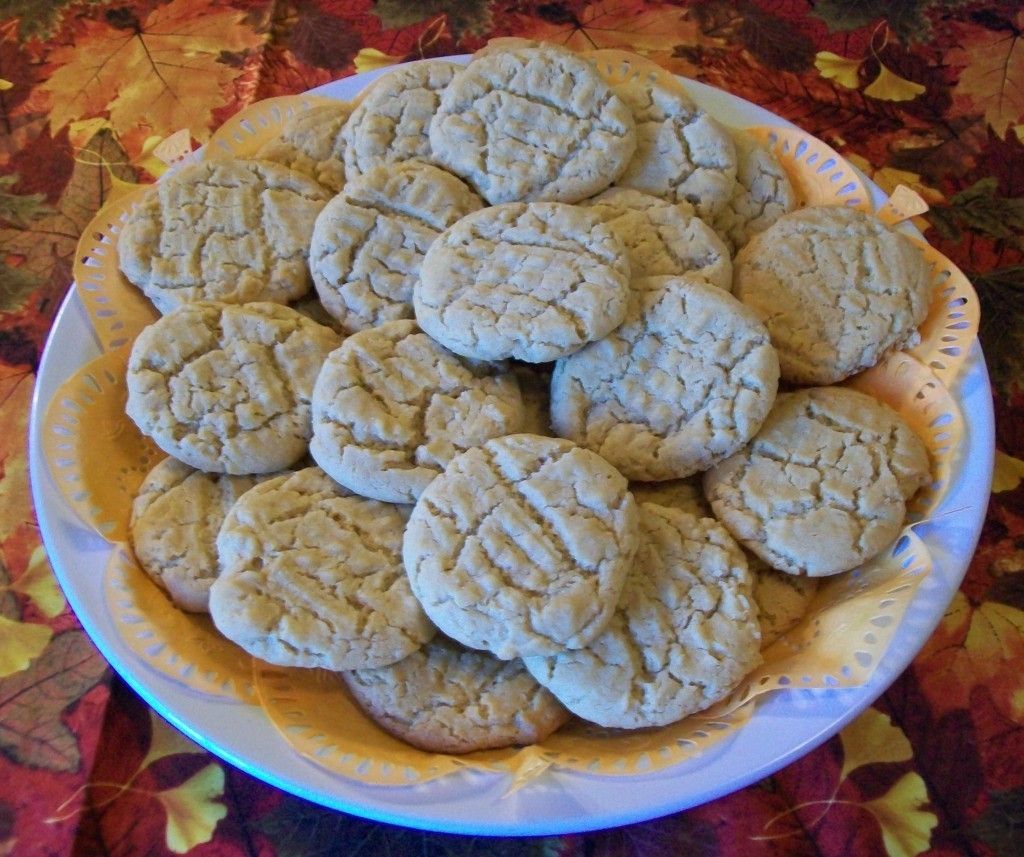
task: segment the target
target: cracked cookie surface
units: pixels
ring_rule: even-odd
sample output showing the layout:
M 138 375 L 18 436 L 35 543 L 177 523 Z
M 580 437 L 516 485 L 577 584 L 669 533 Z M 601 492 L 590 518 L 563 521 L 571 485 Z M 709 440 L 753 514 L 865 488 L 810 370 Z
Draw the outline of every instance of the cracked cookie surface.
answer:
M 352 104 L 340 101 L 333 104 L 316 105 L 290 118 L 284 125 L 280 137 L 265 144 L 255 154 L 256 159 L 271 161 L 300 172 L 336 194 L 341 189 L 346 179 L 344 160 L 345 145 L 341 132 L 352 111 Z
M 326 356 L 341 341 L 335 333 L 287 307 L 271 303 L 233 305 L 214 302 L 196 302 L 185 305 L 145 328 L 133 344 L 127 368 L 127 415 L 168 454 L 202 471 L 235 474 L 268 473 L 291 465 L 306 453 L 311 432 L 311 400 L 315 379 Z
M 430 123 L 439 105 L 442 92 L 462 66 L 442 60 L 429 60 L 390 71 L 371 85 L 343 129 L 347 175 L 350 181 L 380 165 L 413 160 L 434 161 L 429 135 Z
M 595 197 L 584 201 L 580 204 L 596 213 L 626 247 L 632 278 L 663 275 L 697 274 L 727 291 L 732 289 L 732 265 L 729 250 L 712 228 L 695 216 L 689 203 L 673 203 L 627 188 L 612 188 Z
M 208 613 L 209 587 L 218 574 L 216 536 L 227 512 L 240 495 L 259 482 L 261 477 L 212 474 L 199 471 L 173 458 L 166 458 L 147 474 L 132 505 L 130 528 L 133 551 L 144 571 L 167 593 L 174 604 L 189 612 Z
M 607 337 L 558 362 L 552 380 L 552 425 L 557 433 L 599 453 L 630 479 L 645 481 L 683 478 L 706 468 L 736 451 L 756 433 L 775 399 L 779 365 L 765 329 L 752 312 L 724 291 L 697 277 L 648 277 L 633 282 L 631 304 L 625 322 Z
M 444 171 L 424 163 L 403 163 L 374 168 L 348 185 L 322 209 L 313 229 L 310 251 L 310 270 L 323 307 L 349 332 L 367 329 L 387 321 L 413 317 L 412 297 L 425 253 L 440 233 L 464 216 L 479 209 L 483 203 L 462 181 Z
M 785 171 L 773 153 L 741 129 L 733 129 L 732 135 L 737 157 L 737 173 L 734 191 L 728 202 L 714 217 L 711 224 L 733 253 L 744 246 L 752 236 L 761 232 L 776 222 L 781 216 L 794 210 L 797 206 L 796 194 Z
M 341 670 L 384 666 L 408 656 L 436 633 L 412 594 L 401 561 L 403 518 L 393 506 L 350 494 L 315 466 L 267 480 L 244 494 L 228 513 L 216 540 L 221 572 L 210 590 L 210 613 L 219 631 L 255 656 L 278 665 Z
M 907 500 L 930 479 L 928 455 L 922 442 L 894 411 L 871 397 L 849 389 L 828 387 L 781 394 L 759 433 L 747 447 L 710 470 L 704 477 L 705 492 L 715 513 L 735 537 L 775 569 L 798 575 L 825 576 L 846 571 L 876 555 L 894 541 L 903 526 Z
M 798 624 L 807 612 L 811 601 L 816 593 L 820 582 L 818 578 L 794 575 L 773 569 L 755 554 L 747 551 L 746 556 L 754 581 L 753 597 L 758 609 L 758 615 L 761 632 L 761 649 L 765 649 Z
M 162 314 L 190 301 L 209 300 L 237 303 L 260 301 L 287 302 L 300 297 L 309 290 L 308 250 L 314 222 L 331 193 L 308 177 L 267 160 L 207 160 L 183 168 L 163 178 L 132 212 L 118 240 L 119 265 L 126 277 L 144 292 Z
M 647 76 L 628 80 L 612 88 L 632 112 L 636 125 L 637 149 L 623 173 L 614 181 L 617 186 L 631 188 L 674 202 L 686 201 L 692 204 L 701 218 L 710 219 L 727 204 L 734 190 L 737 164 L 734 144 L 726 128 L 694 104 L 681 85 L 662 76 Z
M 566 51 L 541 48 L 520 48 L 482 56 L 457 74 L 442 95 L 440 105 L 430 127 L 430 142 L 437 160 L 468 181 L 491 204 L 518 201 L 548 201 L 575 202 L 607 188 L 623 170 L 637 146 L 634 122 L 628 107 L 616 96 L 588 63 Z
M 585 645 L 604 629 L 618 600 L 637 542 L 636 508 L 625 479 L 600 457 L 565 440 L 520 434 L 494 440 L 457 456 L 420 496 L 406 530 L 402 555 L 415 593 L 429 616 L 442 631 L 465 645 L 490 651 L 503 659 L 532 654 L 548 654 Z
M 629 265 L 624 246 L 596 214 L 584 208 L 556 203 L 512 203 L 484 209 L 464 218 L 442 234 L 427 251 L 413 295 L 415 314 L 421 328 L 455 353 L 488 361 L 513 357 L 529 362 L 546 362 L 579 349 L 588 342 L 602 337 L 619 325 L 625 315 L 629 294 Z
M 570 710 L 581 717 L 607 727 L 638 728 L 667 725 L 706 708 L 725 697 L 760 660 L 757 615 L 752 599 L 752 580 L 740 548 L 718 522 L 650 503 L 640 505 L 640 544 L 618 606 L 607 629 L 586 647 L 548 657 L 525 657 L 526 668 Z
M 770 227 L 752 238 L 736 257 L 734 264 L 734 294 L 757 313 L 768 329 L 779 354 L 782 378 L 794 384 L 832 384 L 875 364 L 888 350 L 914 344 L 918 335 L 916 329 L 927 313 L 930 294 L 930 271 L 921 251 L 905 236 L 890 229 L 874 217 L 840 205 L 804 208 L 783 216 Z
M 412 503 L 457 454 L 499 436 L 519 431 L 526 416 L 516 379 L 510 373 L 496 374 L 495 367 L 466 360 L 449 352 L 418 329 L 412 320 L 399 320 L 352 335 L 327 358 L 313 391 L 313 437 L 309 449 L 319 465 L 340 483 L 365 496 L 397 503 Z
M 419 650 L 393 665 L 376 669 L 362 669 L 342 673 L 342 679 L 365 712 L 385 731 L 423 750 L 447 753 L 463 753 L 478 750 L 539 743 L 568 720 L 569 712 L 528 673 L 520 660 L 503 661 L 486 652 L 467 649 L 439 634 Z

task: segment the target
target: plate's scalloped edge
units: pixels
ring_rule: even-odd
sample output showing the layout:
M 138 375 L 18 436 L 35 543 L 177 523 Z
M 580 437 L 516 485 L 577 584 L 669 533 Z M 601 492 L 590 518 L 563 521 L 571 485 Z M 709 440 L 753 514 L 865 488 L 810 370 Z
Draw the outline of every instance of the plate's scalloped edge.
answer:
M 228 119 L 215 131 L 204 148 L 207 157 L 253 157 L 262 146 L 280 136 L 286 122 L 295 116 L 317 105 L 339 104 L 337 99 L 306 93 L 305 94 L 278 96 L 255 102 Z
M 767 147 L 777 158 L 789 177 L 801 206 L 842 205 L 869 213 L 873 212 L 872 196 L 860 175 L 848 161 L 825 143 L 802 130 L 779 126 L 754 125 L 743 128 L 744 131 Z
M 925 444 L 931 465 L 931 479 L 907 504 L 908 520 L 919 522 L 932 516 L 942 503 L 952 486 L 954 465 L 958 462 L 963 446 L 965 432 L 963 416 L 959 406 L 947 387 L 926 367 L 913 357 L 903 352 L 893 352 L 875 366 L 845 381 L 843 385 L 868 394 L 890 406 L 904 419 Z
M 117 242 L 133 208 L 149 193 L 154 185 L 144 185 L 118 197 L 100 209 L 83 231 L 78 242 L 72 269 L 75 286 L 102 349 L 108 352 L 130 343 L 144 327 L 159 318 L 159 313 L 144 294 L 126 279 L 119 269 Z
M 958 377 L 968 356 L 972 343 L 977 339 L 980 323 L 980 301 L 974 288 L 962 271 L 945 256 L 925 241 L 910 237 L 911 241 L 921 250 L 932 273 L 932 288 L 928 314 L 918 329 L 921 337 L 919 344 L 906 350 L 909 354 L 931 370 L 942 383 L 950 386 Z
M 43 457 L 61 494 L 83 523 L 101 537 L 112 543 L 127 541 L 131 503 L 146 474 L 165 454 L 137 429 L 125 413 L 127 394 L 126 373 L 129 345 L 106 352 L 83 366 L 57 389 L 46 410 L 40 429 Z
M 251 656 L 218 633 L 208 615 L 187 613 L 176 608 L 168 597 L 141 569 L 128 543 L 117 543 L 106 566 L 103 583 L 105 603 L 116 631 L 126 646 L 150 669 L 196 692 L 234 702 L 255 704 L 257 700 L 251 677 Z

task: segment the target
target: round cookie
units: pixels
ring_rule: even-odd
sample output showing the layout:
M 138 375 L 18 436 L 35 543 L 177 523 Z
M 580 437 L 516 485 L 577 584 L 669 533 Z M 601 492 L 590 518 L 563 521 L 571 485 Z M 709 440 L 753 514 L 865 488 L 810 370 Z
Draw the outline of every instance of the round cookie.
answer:
M 392 506 L 352 495 L 315 467 L 267 480 L 244 494 L 228 513 L 216 539 L 221 571 L 210 590 L 210 613 L 219 631 L 254 656 L 273 664 L 341 670 L 386 666 L 408 656 L 436 633 L 411 593 L 401 562 L 402 516 Z
M 343 129 L 345 164 L 349 181 L 381 165 L 412 160 L 433 160 L 428 128 L 438 106 L 442 92 L 462 66 L 442 60 L 427 60 L 390 71 L 375 81 L 368 89 Z
M 629 293 L 629 268 L 624 246 L 596 214 L 584 208 L 556 203 L 512 203 L 483 209 L 464 218 L 443 233 L 427 251 L 413 295 L 415 314 L 421 328 L 455 353 L 478 359 L 495 360 L 513 357 L 529 362 L 546 362 L 573 352 L 588 342 L 603 337 L 620 324 L 626 312 Z
M 693 214 L 693 208 L 687 202 L 676 204 L 627 188 L 612 188 L 580 204 L 595 212 L 622 242 L 626 248 L 632 277 L 637 278 L 649 276 L 695 274 L 728 291 L 732 288 L 732 265 L 729 251 L 715 231 Z
M 876 555 L 895 540 L 903 526 L 907 500 L 931 478 L 926 447 L 897 413 L 872 397 L 846 388 L 827 387 L 780 394 L 764 425 L 749 445 L 705 474 L 704 488 L 715 514 L 738 540 L 774 568 L 794 575 L 825 576 L 846 571 Z
M 734 143 L 726 128 L 694 104 L 680 83 L 665 72 L 632 77 L 612 88 L 632 112 L 636 124 L 637 142 L 636 152 L 621 175 L 614 181 L 617 186 L 631 188 L 674 202 L 686 201 L 692 204 L 701 218 L 709 220 L 728 204 L 734 190 L 737 165 Z
M 364 711 L 384 730 L 422 750 L 443 753 L 464 753 L 478 750 L 539 743 L 569 719 L 569 712 L 527 672 L 520 660 L 503 661 L 486 652 L 466 649 L 440 634 L 420 649 L 393 665 L 375 669 L 361 669 L 342 673 L 343 681 Z
M 338 335 L 287 307 L 271 303 L 232 305 L 210 301 L 186 304 L 143 329 L 133 344 L 127 367 L 127 415 L 168 454 L 202 471 L 233 474 L 269 473 L 289 466 L 305 454 L 311 433 L 311 398 L 316 377 L 327 354 L 339 345 Z
M 739 449 L 756 433 L 775 399 L 779 365 L 765 329 L 752 312 L 727 293 L 696 277 L 649 277 L 634 281 L 630 309 L 623 324 L 604 339 L 558 362 L 552 380 L 552 424 L 555 432 L 597 452 L 632 480 L 653 481 L 682 478 L 707 468 Z
M 621 174 L 636 148 L 635 124 L 629 110 L 588 63 L 566 51 L 541 48 L 522 48 L 490 54 L 475 60 L 457 74 L 444 92 L 430 128 L 430 141 L 436 159 L 467 180 L 491 204 L 519 201 L 575 202 L 605 189 Z
M 763 320 L 779 353 L 782 379 L 800 385 L 832 384 L 875 364 L 887 351 L 915 342 L 917 328 L 927 313 L 930 294 L 930 271 L 921 251 L 906 237 L 869 215 L 840 205 L 805 208 L 783 216 L 770 227 L 752 238 L 734 261 L 734 293 Z
M 521 434 L 497 439 L 457 456 L 420 496 L 406 529 L 402 552 L 413 591 L 439 629 L 465 645 L 490 651 L 504 660 L 526 655 L 541 655 L 584 646 L 604 630 L 617 603 L 637 544 L 636 506 L 623 477 L 598 456 L 565 440 Z
M 292 117 L 284 124 L 281 135 L 263 145 L 256 153 L 256 158 L 277 163 L 308 176 L 324 187 L 336 193 L 342 189 L 346 179 L 344 160 L 345 145 L 341 132 L 352 111 L 352 105 L 348 102 L 339 101 L 329 104 L 318 104 Z
M 747 561 L 754 578 L 753 598 L 758 608 L 762 650 L 768 647 L 799 623 L 806 613 L 820 582 L 818 578 L 798 576 L 775 570 L 754 554 L 747 552 Z
M 326 359 L 313 391 L 313 435 L 309 450 L 318 464 L 337 481 L 363 496 L 398 503 L 412 503 L 458 453 L 496 437 L 520 430 L 526 414 L 516 380 L 510 373 L 496 375 L 494 367 L 466 360 L 450 353 L 417 328 L 412 320 L 399 320 L 352 335 Z
M 226 514 L 238 497 L 259 482 L 259 477 L 212 474 L 199 471 L 173 458 L 167 458 L 154 467 L 145 478 L 133 503 L 130 524 L 131 541 L 135 555 L 146 574 L 165 591 L 175 605 L 188 612 L 208 613 L 209 588 L 218 573 L 216 535 Z
M 781 216 L 794 210 L 797 206 L 796 194 L 787 174 L 773 153 L 741 129 L 733 129 L 732 136 L 736 148 L 737 162 L 736 184 L 730 200 L 715 216 L 712 222 L 714 229 L 732 252 L 744 246 L 752 236 L 763 231 L 777 221 Z
M 751 595 L 753 583 L 741 550 L 717 522 L 653 504 L 640 505 L 641 543 L 609 628 L 586 647 L 548 657 L 528 657 L 523 660 L 530 673 L 576 715 L 606 727 L 637 728 L 667 725 L 708 707 L 727 696 L 760 661 L 758 616 Z
M 649 503 L 682 510 L 699 518 L 713 517 L 712 511 L 704 496 L 699 476 L 690 478 L 657 482 L 634 482 L 629 485 L 637 504 Z
M 164 177 L 131 213 L 117 243 L 121 272 L 145 293 L 161 313 L 167 313 L 184 303 L 201 300 L 241 303 L 259 301 L 286 303 L 309 292 L 308 250 L 314 222 L 331 193 L 307 176 L 269 161 L 213 159 L 186 166 Z
M 412 296 L 425 252 L 441 232 L 466 215 L 481 208 L 481 200 L 457 178 L 431 165 L 413 162 L 376 167 L 346 186 L 341 193 L 329 202 L 316 219 L 310 249 L 310 266 L 317 292 L 326 310 L 349 332 L 370 328 L 389 320 L 413 317 Z

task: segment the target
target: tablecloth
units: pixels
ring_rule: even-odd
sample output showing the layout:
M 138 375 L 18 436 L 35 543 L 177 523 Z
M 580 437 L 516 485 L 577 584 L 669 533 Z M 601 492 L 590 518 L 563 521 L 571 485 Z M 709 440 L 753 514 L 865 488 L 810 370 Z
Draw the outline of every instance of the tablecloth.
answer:
M 814 854 L 819 855 L 1024 854 L 1024 197 L 1024 10 L 1019 3 L 952 0 L 644 3 L 640 0 L 291 0 L 44 0 L 10 0 L 0 5 L 0 637 L 0 853 L 261 855 L 364 854 Z M 72 615 L 53 577 L 33 513 L 27 478 L 26 431 L 38 357 L 69 280 L 78 235 L 117 185 L 152 181 L 163 168 L 152 149 L 175 130 L 186 127 L 200 144 L 219 123 L 256 99 L 303 90 L 344 75 L 410 59 L 470 52 L 497 35 L 518 35 L 580 47 L 621 47 L 643 53 L 668 69 L 735 93 L 791 120 L 832 145 L 885 188 L 906 183 L 933 207 L 921 222 L 928 239 L 967 273 L 979 293 L 984 312 L 981 339 L 992 380 L 998 447 L 993 491 L 980 543 L 961 588 L 927 645 L 888 691 L 837 737 L 765 780 L 714 802 L 667 817 L 608 831 L 525 840 L 477 838 L 403 830 L 318 807 L 254 779 L 200 748 L 162 722 L 107 666 Z

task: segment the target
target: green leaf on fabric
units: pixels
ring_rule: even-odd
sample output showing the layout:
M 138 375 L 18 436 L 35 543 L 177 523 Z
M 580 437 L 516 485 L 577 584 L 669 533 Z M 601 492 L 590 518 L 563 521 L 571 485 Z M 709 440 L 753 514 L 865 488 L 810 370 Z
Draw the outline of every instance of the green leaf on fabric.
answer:
M 5 263 L 0 263 L 0 312 L 9 312 L 21 309 L 32 292 L 43 284 L 43 280 L 35 273 L 19 267 L 12 267 Z
M 71 5 L 83 5 L 83 0 L 6 0 L 2 5 L 2 17 L 6 19 L 18 18 L 18 36 L 23 41 L 30 38 L 48 39 L 52 37 L 63 20 L 65 11 Z M 112 0 L 84 0 L 86 5 L 106 5 Z
M 986 177 L 965 190 L 959 192 L 949 199 L 948 205 L 933 208 L 926 216 L 943 237 L 952 240 L 960 240 L 962 227 L 995 238 L 1019 243 L 1021 234 L 1024 230 L 1024 197 L 1003 197 L 998 190 L 998 180 L 994 177 Z
M 61 721 L 62 713 L 102 680 L 108 666 L 83 631 L 73 630 L 56 636 L 29 668 L 0 681 L 0 752 L 18 764 L 54 771 L 71 772 L 79 768 L 81 759 L 76 737 Z
M 1024 789 L 1018 788 L 1001 791 L 991 791 L 984 813 L 971 823 L 969 830 L 972 836 L 988 845 L 995 854 L 1024 854 Z
M 1024 265 L 1013 265 L 984 272 L 965 272 L 978 293 L 981 311 L 979 338 L 995 388 L 999 389 L 1012 382 L 1019 383 L 1024 374 Z
M 488 31 L 491 25 L 491 9 L 493 0 L 374 0 L 373 11 L 386 29 L 397 29 L 417 24 L 428 19 L 444 14 L 447 18 L 450 29 L 457 39 L 465 35 L 482 36 Z
M 842 32 L 851 31 L 884 19 L 894 34 L 905 44 L 913 42 L 929 42 L 932 36 L 932 27 L 927 12 L 934 7 L 949 8 L 964 4 L 964 0 L 822 0 L 821 0 L 814 5 L 812 14 L 824 21 L 830 32 Z
M 41 194 L 18 194 L 9 192 L 10 188 L 17 184 L 20 178 L 19 174 L 11 174 L 0 177 L 0 220 L 15 226 L 23 227 L 31 221 L 52 213 L 53 209 L 45 203 L 45 196 Z

